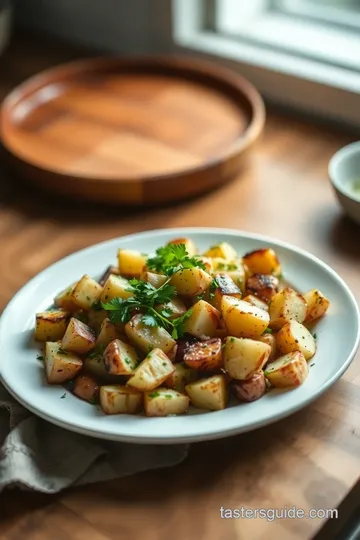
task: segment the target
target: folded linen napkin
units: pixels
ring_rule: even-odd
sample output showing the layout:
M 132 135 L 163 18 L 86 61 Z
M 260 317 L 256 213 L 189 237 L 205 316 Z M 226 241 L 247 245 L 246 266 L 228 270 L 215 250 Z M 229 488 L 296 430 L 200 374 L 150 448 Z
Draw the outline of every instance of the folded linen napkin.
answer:
M 146 470 L 169 467 L 179 463 L 187 457 L 188 445 L 139 445 L 107 441 L 103 441 L 67 431 L 32 415 L 12 398 L 0 383 L 0 491 L 7 486 L 26 488 L 48 493 L 55 493 L 70 486 L 98 482 L 131 475 Z

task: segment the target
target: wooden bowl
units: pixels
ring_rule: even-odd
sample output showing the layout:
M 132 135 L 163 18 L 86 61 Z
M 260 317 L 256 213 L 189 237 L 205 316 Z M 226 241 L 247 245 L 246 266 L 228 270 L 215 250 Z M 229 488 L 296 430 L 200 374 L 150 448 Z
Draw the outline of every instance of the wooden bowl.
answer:
M 264 104 L 259 94 L 251 84 L 237 74 L 207 62 L 169 57 L 126 59 L 110 57 L 75 62 L 52 69 L 32 78 L 13 90 L 3 103 L 0 125 L 0 137 L 10 163 L 22 175 L 42 188 L 73 197 L 94 200 L 99 202 L 143 205 L 168 202 L 190 197 L 212 188 L 233 178 L 239 170 L 244 151 L 250 147 L 262 130 L 265 118 Z

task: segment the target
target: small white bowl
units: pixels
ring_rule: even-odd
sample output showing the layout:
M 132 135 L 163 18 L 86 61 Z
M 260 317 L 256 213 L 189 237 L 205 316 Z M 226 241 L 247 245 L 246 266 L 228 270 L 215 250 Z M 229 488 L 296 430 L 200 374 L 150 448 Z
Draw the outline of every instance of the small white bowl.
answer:
M 339 201 L 347 214 L 360 225 L 360 196 L 357 197 L 353 191 L 354 182 L 360 179 L 360 141 L 346 146 L 337 152 L 330 161 L 329 166 L 329 176 Z

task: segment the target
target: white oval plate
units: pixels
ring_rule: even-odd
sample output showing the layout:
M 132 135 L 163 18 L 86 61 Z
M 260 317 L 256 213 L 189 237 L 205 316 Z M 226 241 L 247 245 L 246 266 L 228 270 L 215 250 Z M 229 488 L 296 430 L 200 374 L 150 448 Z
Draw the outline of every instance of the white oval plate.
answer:
M 283 418 L 309 404 L 333 384 L 344 372 L 354 357 L 360 340 L 359 312 L 355 299 L 344 281 L 327 265 L 308 253 L 290 245 L 258 235 L 224 229 L 200 228 L 183 228 L 152 231 L 127 236 L 102 243 L 69 256 L 40 273 L 19 291 L 4 311 L 0 324 L 0 371 L 3 384 L 16 399 L 32 412 L 49 421 L 64 428 L 99 438 L 140 443 L 174 443 L 199 441 L 224 437 L 251 430 Z M 222 411 L 198 413 L 175 417 L 155 418 L 125 415 L 107 416 L 98 409 L 78 399 L 67 392 L 65 399 L 60 399 L 65 390 L 60 386 L 48 386 L 45 380 L 43 367 L 36 357 L 38 348 L 32 339 L 35 313 L 43 310 L 52 304 L 54 295 L 85 273 L 98 277 L 110 263 L 115 262 L 118 247 L 131 248 L 150 253 L 172 238 L 190 236 L 202 250 L 221 241 L 229 241 L 240 254 L 265 246 L 275 248 L 283 267 L 285 277 L 297 289 L 304 291 L 317 287 L 331 300 L 331 307 L 327 315 L 316 326 L 318 349 L 307 379 L 303 385 L 296 389 L 288 391 L 271 391 L 258 401 L 248 404 L 237 404 Z

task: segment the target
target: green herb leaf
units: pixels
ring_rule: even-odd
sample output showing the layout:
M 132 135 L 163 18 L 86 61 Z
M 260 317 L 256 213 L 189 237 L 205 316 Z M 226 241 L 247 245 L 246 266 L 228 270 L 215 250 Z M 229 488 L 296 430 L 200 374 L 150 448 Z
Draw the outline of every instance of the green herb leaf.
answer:
M 156 327 L 160 326 L 159 321 L 154 315 L 150 314 L 146 314 L 142 316 L 142 322 L 147 326 L 152 327 Z
M 266 328 L 264 332 L 264 334 L 272 334 L 273 332 L 271 328 Z
M 313 336 L 316 341 L 317 338 L 317 334 L 315 333 L 314 332 Z
M 37 355 L 37 360 L 44 362 L 45 359 L 43 355 Z
M 152 392 L 148 395 L 150 398 L 154 398 L 159 396 L 160 394 L 159 392 L 155 391 L 153 392 Z
M 161 247 L 156 250 L 156 256 L 148 259 L 147 264 L 150 270 L 155 270 L 169 276 L 183 269 L 190 269 L 195 267 L 199 267 L 206 271 L 204 263 L 196 256 L 190 257 L 184 244 L 168 244 L 167 246 Z
M 64 399 L 65 398 L 67 394 L 65 392 L 61 397 L 60 399 Z

